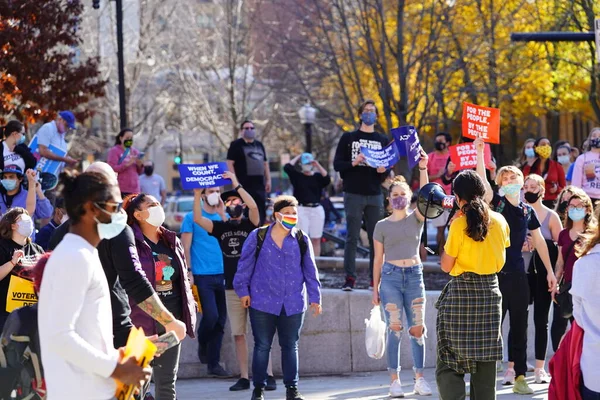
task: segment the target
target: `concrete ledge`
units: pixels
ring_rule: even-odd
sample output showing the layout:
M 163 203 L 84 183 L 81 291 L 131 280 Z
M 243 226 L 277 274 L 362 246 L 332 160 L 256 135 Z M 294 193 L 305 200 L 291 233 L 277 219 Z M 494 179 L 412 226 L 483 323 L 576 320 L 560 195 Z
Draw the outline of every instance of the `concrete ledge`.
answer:
M 316 318 L 307 313 L 299 345 L 300 363 L 300 374 L 305 375 L 333 375 L 357 372 L 384 371 L 387 367 L 385 354 L 381 360 L 375 360 L 368 357 L 365 348 L 365 319 L 370 316 L 372 292 L 367 290 L 356 290 L 348 293 L 337 289 L 323 289 L 323 314 Z M 436 322 L 437 312 L 434 306 L 440 291 L 427 291 L 425 318 L 428 334 L 425 342 L 426 350 L 425 367 L 434 367 L 436 358 Z M 197 341 L 188 338 L 183 342 L 178 377 L 183 378 L 206 377 L 206 366 L 199 363 L 197 355 L 198 346 Z M 231 335 L 229 324 L 227 324 L 221 354 L 221 360 L 225 367 L 235 373 L 239 373 L 235 352 L 235 348 Z M 409 340 L 405 329 L 402 336 L 400 361 L 403 369 L 412 369 L 413 364 Z M 276 334 L 272 350 L 273 368 L 276 375 L 281 375 L 281 355 Z M 534 329 L 532 312 L 530 312 L 528 335 L 528 359 L 534 358 Z M 247 336 L 251 365 L 253 342 L 251 331 Z M 508 317 L 504 325 L 504 339 L 508 332 Z M 548 358 L 551 354 L 549 349 Z

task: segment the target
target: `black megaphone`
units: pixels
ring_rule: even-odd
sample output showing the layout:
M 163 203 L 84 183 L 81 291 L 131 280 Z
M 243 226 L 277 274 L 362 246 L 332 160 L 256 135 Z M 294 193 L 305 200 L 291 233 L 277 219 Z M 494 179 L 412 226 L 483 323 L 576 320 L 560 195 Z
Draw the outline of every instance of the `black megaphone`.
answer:
M 434 219 L 440 217 L 445 210 L 452 210 L 455 206 L 455 197 L 451 195 L 447 195 L 441 185 L 434 183 L 428 183 L 420 189 L 417 200 L 417 208 L 420 213 L 428 219 Z

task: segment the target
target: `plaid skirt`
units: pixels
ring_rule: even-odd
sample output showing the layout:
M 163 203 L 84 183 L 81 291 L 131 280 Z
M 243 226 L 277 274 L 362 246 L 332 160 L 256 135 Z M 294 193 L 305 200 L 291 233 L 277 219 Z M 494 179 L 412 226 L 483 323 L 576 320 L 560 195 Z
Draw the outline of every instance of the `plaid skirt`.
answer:
M 438 311 L 436 328 L 437 332 L 438 358 L 452 369 L 460 373 L 476 373 L 476 362 L 490 362 L 502 359 L 502 338 L 501 331 L 502 297 L 496 275 L 479 275 L 468 272 L 453 278 L 444 288 L 435 305 Z

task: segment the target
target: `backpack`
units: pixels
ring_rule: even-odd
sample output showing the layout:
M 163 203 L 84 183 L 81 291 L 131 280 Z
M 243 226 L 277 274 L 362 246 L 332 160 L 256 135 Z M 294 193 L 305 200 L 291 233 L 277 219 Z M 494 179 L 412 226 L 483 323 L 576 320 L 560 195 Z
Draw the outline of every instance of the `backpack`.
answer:
M 261 250 L 265 240 L 269 227 L 269 225 L 267 225 L 257 229 L 257 240 L 255 252 L 255 265 L 258 260 L 259 254 Z M 303 265 L 304 257 L 308 250 L 308 245 L 305 239 L 305 235 L 300 229 L 296 229 L 296 237 L 300 249 L 301 259 L 301 268 Z
M 0 345 L 0 400 L 44 400 L 46 396 L 46 389 L 40 355 L 40 348 L 37 323 L 37 304 L 32 306 L 26 306 L 13 311 L 9 316 L 3 329 Z

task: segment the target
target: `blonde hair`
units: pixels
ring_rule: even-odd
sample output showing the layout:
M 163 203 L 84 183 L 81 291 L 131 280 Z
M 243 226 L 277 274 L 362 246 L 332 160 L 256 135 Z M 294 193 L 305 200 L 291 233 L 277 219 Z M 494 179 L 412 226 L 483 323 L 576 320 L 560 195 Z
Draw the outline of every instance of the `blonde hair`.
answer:
M 540 175 L 536 174 L 529 174 L 524 180 L 524 184 L 528 180 L 532 180 L 536 182 L 540 188 L 540 192 L 538 192 L 542 195 L 542 197 L 545 192 L 545 181 Z
M 501 186 L 503 177 L 509 173 L 513 173 L 520 177 L 521 181 L 524 181 L 524 177 L 522 172 L 518 167 L 509 165 L 510 166 L 504 166 L 499 169 L 497 173 L 497 175 L 495 181 L 498 186 Z

